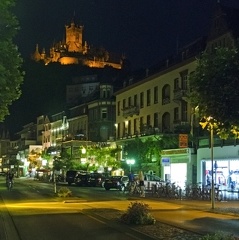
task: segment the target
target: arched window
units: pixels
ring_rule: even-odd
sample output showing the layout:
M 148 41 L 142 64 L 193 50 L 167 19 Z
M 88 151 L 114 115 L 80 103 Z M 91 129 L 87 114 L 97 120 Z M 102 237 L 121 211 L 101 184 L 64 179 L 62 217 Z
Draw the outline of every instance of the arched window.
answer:
M 165 85 L 162 89 L 162 105 L 164 105 L 170 103 L 170 85 L 166 84 L 168 85 Z
M 170 114 L 167 112 L 165 112 L 162 116 L 162 132 L 170 132 Z

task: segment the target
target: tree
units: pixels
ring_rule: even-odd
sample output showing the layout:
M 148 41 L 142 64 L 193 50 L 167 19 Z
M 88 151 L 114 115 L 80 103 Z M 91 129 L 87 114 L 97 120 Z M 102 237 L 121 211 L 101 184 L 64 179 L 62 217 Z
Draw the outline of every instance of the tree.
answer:
M 143 138 L 135 138 L 135 139 L 128 142 L 124 147 L 124 154 L 126 154 L 125 158 L 131 159 L 135 159 L 135 167 L 137 170 L 142 169 L 143 171 L 154 170 L 160 174 L 160 170 L 161 164 L 160 165 L 161 156 L 161 152 L 163 149 L 176 148 L 177 148 L 178 144 L 178 137 L 170 135 L 171 136 L 163 135 L 162 136 L 158 136 Z
M 9 111 L 8 107 L 12 104 L 12 102 L 20 97 L 21 93 L 20 86 L 23 81 L 23 73 L 20 69 L 22 63 L 22 59 L 19 54 L 18 50 L 16 46 L 13 42 L 13 39 L 17 32 L 18 28 L 18 22 L 16 18 L 9 10 L 14 6 L 14 0 L 1 0 L 0 3 L 0 57 L 1 55 L 0 62 L 0 121 L 3 121 L 6 115 L 9 115 Z
M 228 137 L 230 133 L 233 133 L 236 138 L 238 137 L 239 121 L 239 94 L 238 96 L 239 88 L 239 59 L 238 46 L 233 48 L 218 48 L 214 51 L 210 53 L 204 52 L 197 61 L 197 66 L 195 72 L 191 76 L 189 80 L 190 84 L 190 89 L 191 91 L 189 96 L 192 106 L 194 107 L 198 106 L 199 110 L 199 117 L 206 123 L 210 121 L 217 130 L 219 136 L 224 139 Z

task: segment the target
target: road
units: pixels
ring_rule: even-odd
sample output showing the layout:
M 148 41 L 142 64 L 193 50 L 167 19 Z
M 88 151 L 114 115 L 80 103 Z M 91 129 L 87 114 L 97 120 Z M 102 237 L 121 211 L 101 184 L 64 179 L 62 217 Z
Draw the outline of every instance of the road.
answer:
M 93 192 L 89 198 L 89 203 L 81 198 L 75 198 L 65 202 L 54 197 L 53 187 L 52 184 L 36 182 L 32 180 L 22 180 L 16 179 L 12 192 L 7 190 L 3 178 L 0 181 L 0 188 L 2 200 L 0 211 L 1 215 L 0 230 L 0 239 L 3 240 L 56 240 L 101 239 L 110 239 L 115 240 L 120 239 L 124 239 L 128 240 L 133 239 L 147 239 L 144 234 L 134 232 L 120 224 L 111 223 L 99 216 L 95 215 L 92 211 L 97 203 L 95 200 L 93 203 Z M 71 188 L 76 195 L 79 194 L 79 188 L 71 186 Z M 99 196 L 100 202 L 105 202 L 101 200 L 105 197 L 101 189 Z M 85 188 L 85 192 L 89 191 L 89 189 Z
M 0 180 L 0 193 L 4 201 L 1 205 L 1 210 L 2 224 L 0 224 L 0 239 L 3 240 L 48 240 L 95 239 L 147 239 L 147 237 L 134 232 L 129 229 L 119 224 L 115 224 L 94 214 L 95 209 L 101 209 L 105 210 L 110 209 L 125 211 L 132 201 L 139 201 L 138 197 L 129 199 L 121 192 L 112 190 L 108 192 L 101 188 L 86 188 L 71 186 L 69 187 L 73 193 L 74 198 L 64 199 L 56 198 L 53 185 L 49 183 L 43 183 L 27 179 L 17 179 L 13 191 L 7 191 L 3 180 Z M 157 220 L 202 233 L 213 232 L 217 230 L 223 230 L 236 236 L 239 236 L 239 225 L 238 216 L 210 213 L 210 202 L 195 202 L 192 204 L 186 201 L 165 201 L 153 198 L 146 198 L 142 200 L 152 208 L 152 214 Z M 221 207 L 229 203 L 217 203 L 216 206 L 220 204 Z M 62 186 L 57 185 L 57 190 Z

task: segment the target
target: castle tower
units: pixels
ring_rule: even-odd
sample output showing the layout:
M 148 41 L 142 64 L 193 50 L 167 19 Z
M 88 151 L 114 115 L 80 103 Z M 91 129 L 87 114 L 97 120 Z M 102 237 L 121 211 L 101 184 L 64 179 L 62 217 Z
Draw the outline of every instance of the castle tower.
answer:
M 81 53 L 84 51 L 83 46 L 83 26 L 76 26 L 74 22 L 72 21 L 70 25 L 71 26 L 67 25 L 65 26 L 66 30 L 66 43 L 68 51 L 69 52 L 74 52 Z

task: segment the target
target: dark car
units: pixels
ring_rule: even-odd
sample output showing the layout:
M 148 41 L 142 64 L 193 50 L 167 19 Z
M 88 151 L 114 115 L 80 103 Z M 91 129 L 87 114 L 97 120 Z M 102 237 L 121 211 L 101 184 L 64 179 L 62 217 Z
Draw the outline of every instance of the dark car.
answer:
M 112 188 L 117 189 L 121 191 L 123 191 L 127 185 L 129 181 L 129 180 L 128 176 L 112 176 L 109 178 L 105 179 L 104 186 L 104 187 L 106 190 L 110 190 Z
M 6 177 L 4 176 L 6 176 L 6 172 L 0 172 L 0 176 Z
M 78 186 L 90 186 L 90 174 L 86 172 L 81 172 L 77 173 L 77 174 L 75 178 L 75 184 Z
M 90 177 L 89 182 L 90 182 L 90 186 L 97 187 L 101 187 L 103 186 L 103 182 L 104 182 L 107 176 L 107 174 L 103 173 L 90 173 Z
M 75 180 L 77 173 L 78 175 L 78 171 L 76 170 L 68 170 L 66 173 L 66 183 L 67 181 L 68 185 L 72 185 L 70 184 L 75 183 Z

